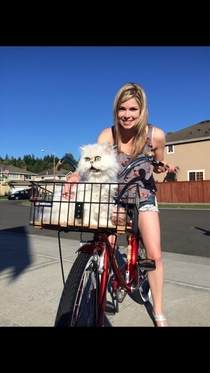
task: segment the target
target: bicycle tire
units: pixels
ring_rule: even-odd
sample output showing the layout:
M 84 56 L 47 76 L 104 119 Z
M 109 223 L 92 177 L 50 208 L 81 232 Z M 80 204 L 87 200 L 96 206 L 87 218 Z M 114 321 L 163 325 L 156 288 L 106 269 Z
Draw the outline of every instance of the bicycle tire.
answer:
M 94 259 L 96 254 L 91 254 L 82 252 L 77 257 L 69 273 L 61 296 L 54 325 L 56 327 L 88 327 L 97 326 L 98 316 L 98 304 L 99 280 L 98 265 Z

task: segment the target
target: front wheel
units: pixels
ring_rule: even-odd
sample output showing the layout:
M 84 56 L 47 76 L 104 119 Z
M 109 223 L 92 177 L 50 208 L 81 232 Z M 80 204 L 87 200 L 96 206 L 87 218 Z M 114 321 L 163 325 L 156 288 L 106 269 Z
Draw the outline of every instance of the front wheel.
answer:
M 98 255 L 86 253 L 81 252 L 77 257 L 70 271 L 62 293 L 59 305 L 54 326 L 57 327 L 63 326 L 80 327 L 89 326 L 87 327 L 97 326 L 98 318 L 98 304 L 99 282 L 98 264 L 97 261 Z

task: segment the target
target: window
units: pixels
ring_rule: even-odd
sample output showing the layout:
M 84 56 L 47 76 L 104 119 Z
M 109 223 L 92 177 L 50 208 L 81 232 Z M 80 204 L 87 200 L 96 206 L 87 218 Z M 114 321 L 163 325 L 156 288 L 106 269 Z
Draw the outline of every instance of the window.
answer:
M 20 175 L 18 174 L 14 174 L 10 173 L 10 179 L 19 179 L 20 177 Z
M 196 171 L 188 171 L 188 181 L 195 181 L 204 180 L 204 171 L 200 170 Z
M 168 145 L 167 148 L 167 154 L 172 153 L 174 153 L 174 145 Z
M 30 175 L 25 175 L 25 180 L 31 180 L 32 178 L 32 176 Z

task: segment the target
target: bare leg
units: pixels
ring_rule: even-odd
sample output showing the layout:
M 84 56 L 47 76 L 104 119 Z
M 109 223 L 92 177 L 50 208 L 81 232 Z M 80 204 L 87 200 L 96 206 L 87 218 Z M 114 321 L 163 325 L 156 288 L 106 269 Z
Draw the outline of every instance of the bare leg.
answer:
M 116 249 L 118 245 L 118 236 L 116 241 L 116 237 L 115 235 L 110 235 L 108 238 L 109 241 L 113 249 L 114 247 Z M 116 245 L 115 243 L 116 242 Z
M 156 265 L 156 269 L 154 271 L 148 272 L 148 278 L 150 286 L 153 302 L 153 311 L 155 315 L 163 315 L 162 305 L 163 291 L 163 281 L 164 275 L 162 259 L 161 246 L 161 240 L 160 229 L 159 216 L 158 212 L 150 211 L 143 211 L 139 213 L 139 229 L 141 233 L 143 240 L 146 252 L 147 258 L 155 260 Z M 156 321 L 156 326 L 169 326 L 166 320 L 162 322 Z

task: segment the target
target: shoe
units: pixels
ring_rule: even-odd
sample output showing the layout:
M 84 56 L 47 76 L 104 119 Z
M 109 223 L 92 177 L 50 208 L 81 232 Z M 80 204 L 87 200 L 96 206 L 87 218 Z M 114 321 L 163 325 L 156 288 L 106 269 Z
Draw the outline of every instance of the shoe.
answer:
M 156 326 L 160 326 L 162 327 L 167 326 L 169 325 L 164 325 L 164 321 L 168 321 L 167 320 L 165 316 L 161 314 L 159 315 L 155 315 L 153 314 L 156 324 Z M 159 324 L 161 325 L 157 325 L 157 322 L 161 323 Z

